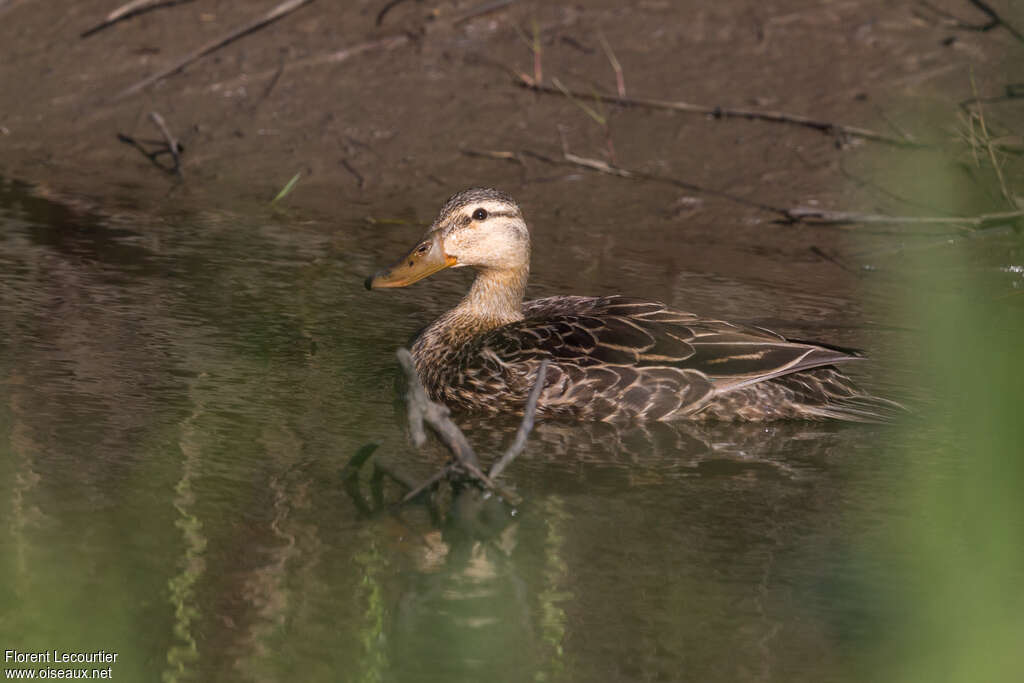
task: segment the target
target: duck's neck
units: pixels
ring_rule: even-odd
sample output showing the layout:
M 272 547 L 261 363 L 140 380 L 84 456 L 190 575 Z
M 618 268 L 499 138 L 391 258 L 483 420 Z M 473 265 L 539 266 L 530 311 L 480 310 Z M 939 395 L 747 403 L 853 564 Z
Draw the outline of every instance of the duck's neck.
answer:
M 451 315 L 460 322 L 481 329 L 490 329 L 523 319 L 522 303 L 529 271 L 529 267 L 525 265 L 517 269 L 480 269 L 468 293 L 458 305 L 451 311 Z
M 444 391 L 456 382 L 463 369 L 459 360 L 470 342 L 480 335 L 497 328 L 523 319 L 522 302 L 529 269 L 527 264 L 514 270 L 479 270 L 468 294 L 456 307 L 443 315 L 424 330 L 412 345 L 412 355 L 418 372 L 429 395 L 435 400 L 452 399 Z
M 456 351 L 466 342 L 471 340 L 474 336 L 522 319 L 522 301 L 528 276 L 528 265 L 521 268 L 500 270 L 480 269 L 468 293 L 457 306 L 433 322 L 419 337 L 413 347 L 414 359 L 427 351 L 428 347 L 446 351 Z

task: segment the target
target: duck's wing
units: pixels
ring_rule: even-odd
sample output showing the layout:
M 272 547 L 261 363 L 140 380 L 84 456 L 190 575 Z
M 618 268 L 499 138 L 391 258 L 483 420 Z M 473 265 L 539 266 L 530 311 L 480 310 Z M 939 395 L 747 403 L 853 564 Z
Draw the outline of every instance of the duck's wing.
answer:
M 694 413 L 714 397 L 748 385 L 803 370 L 850 360 L 856 357 L 834 349 L 789 341 L 771 331 L 701 318 L 691 313 L 670 310 L 662 303 L 621 297 L 556 297 L 534 301 L 524 305 L 525 320 L 492 331 L 480 338 L 473 375 L 481 378 L 499 373 L 508 381 L 521 380 L 520 392 L 536 377 L 536 368 L 542 359 L 551 359 L 542 399 L 548 410 L 598 415 L 606 412 L 656 419 L 671 413 Z

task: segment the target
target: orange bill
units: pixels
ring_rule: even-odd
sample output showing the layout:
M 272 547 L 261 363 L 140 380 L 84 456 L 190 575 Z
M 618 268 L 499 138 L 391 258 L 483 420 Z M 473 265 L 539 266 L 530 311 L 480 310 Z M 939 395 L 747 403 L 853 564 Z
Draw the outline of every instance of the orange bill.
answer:
M 446 255 L 442 246 L 439 233 L 430 234 L 404 257 L 388 268 L 379 271 L 365 280 L 366 289 L 371 289 L 405 287 L 432 274 L 457 263 L 455 257 Z

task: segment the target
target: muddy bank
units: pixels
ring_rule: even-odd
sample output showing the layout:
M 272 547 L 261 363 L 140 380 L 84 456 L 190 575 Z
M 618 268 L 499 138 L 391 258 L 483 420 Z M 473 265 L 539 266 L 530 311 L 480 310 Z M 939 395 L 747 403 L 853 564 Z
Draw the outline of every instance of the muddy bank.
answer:
M 513 83 L 517 73 L 578 91 L 691 102 L 712 106 L 782 111 L 927 141 L 951 135 L 957 103 L 972 93 L 998 94 L 1019 76 L 1012 68 L 1020 44 L 1003 26 L 982 32 L 964 26 L 990 20 L 973 3 L 948 0 L 935 5 L 852 2 L 699 3 L 641 2 L 627 8 L 615 2 L 558 3 L 510 2 L 495 9 L 472 2 L 311 2 L 146 87 L 130 88 L 273 8 L 277 3 L 185 2 L 155 9 L 82 37 L 119 3 L 95 0 L 55 3 L 11 0 L 0 3 L 0 38 L 6 55 L 0 68 L 0 175 L 32 182 L 58 195 L 83 197 L 109 211 L 157 212 L 170 208 L 248 210 L 265 206 L 296 172 L 302 175 L 286 206 L 316 220 L 401 217 L 424 222 L 445 196 L 462 187 L 485 184 L 509 189 L 535 212 L 551 216 L 570 206 L 571 221 L 661 219 L 686 225 L 688 239 L 756 239 L 773 215 L 743 202 L 784 207 L 810 204 L 841 209 L 862 203 L 864 192 L 851 177 L 895 156 L 929 162 L 928 154 L 791 125 L 592 103 L 528 90 Z M 543 159 L 562 160 L 563 142 L 575 155 L 732 194 L 732 200 L 661 182 L 637 182 Z M 168 171 L 170 155 L 151 161 L 119 134 L 156 150 L 165 140 L 149 113 L 158 112 L 183 147 L 180 178 Z M 868 193 L 878 209 L 893 206 L 884 193 Z M 1020 115 L 1004 102 L 997 116 Z

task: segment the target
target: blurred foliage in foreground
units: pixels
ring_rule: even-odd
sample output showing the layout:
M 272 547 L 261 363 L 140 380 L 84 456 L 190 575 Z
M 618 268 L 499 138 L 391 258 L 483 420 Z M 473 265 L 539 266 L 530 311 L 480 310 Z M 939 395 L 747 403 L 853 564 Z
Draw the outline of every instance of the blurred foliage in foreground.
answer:
M 920 250 L 903 262 L 904 318 L 899 322 L 920 332 L 917 347 L 907 349 L 908 361 L 921 368 L 917 379 L 927 404 L 919 407 L 922 419 L 908 425 L 902 442 L 889 449 L 891 476 L 902 479 L 906 498 L 894 504 L 906 513 L 886 522 L 879 536 L 885 540 L 865 553 L 879 574 L 866 595 L 882 603 L 881 633 L 874 633 L 865 679 L 915 682 L 1020 680 L 1024 629 L 1024 311 L 1024 241 L 1019 230 L 1004 227 L 997 237 L 977 236 Z M 951 200 L 967 207 L 974 201 L 955 179 L 938 172 L 931 179 L 936 201 Z

